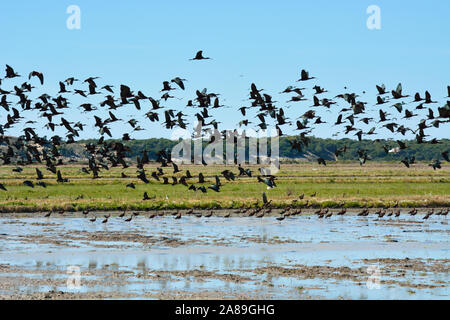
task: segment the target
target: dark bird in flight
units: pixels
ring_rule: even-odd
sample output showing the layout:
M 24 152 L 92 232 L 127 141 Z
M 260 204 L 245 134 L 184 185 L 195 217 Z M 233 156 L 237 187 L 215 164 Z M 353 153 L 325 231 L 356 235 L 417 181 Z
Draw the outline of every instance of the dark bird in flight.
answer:
M 392 90 L 391 92 L 394 99 L 399 99 L 407 97 L 409 97 L 409 95 L 402 95 L 402 86 L 400 82 L 397 86 L 396 90 Z
M 44 183 L 46 182 L 40 181 L 35 184 L 44 188 L 45 188 L 48 186 Z
M 41 85 L 45 84 L 44 83 L 44 78 L 43 73 L 35 71 L 32 71 L 29 75 L 29 77 L 27 78 L 31 79 L 31 77 L 35 76 L 36 78 L 37 76 L 40 81 Z
M 319 165 L 322 164 L 325 166 L 326 166 L 326 162 L 325 159 L 322 158 L 318 158 L 317 161 Z
M 150 182 L 147 178 L 145 172 L 142 170 L 141 170 L 138 175 L 137 177 L 145 183 L 146 183 L 146 184 Z
M 437 101 L 432 101 L 431 96 L 431 95 L 427 90 L 425 93 L 425 100 L 424 104 L 437 103 Z
M 69 182 L 69 179 L 65 178 L 63 178 L 61 173 L 59 169 L 57 172 L 57 182 L 62 183 Z
M 261 178 L 259 175 L 257 178 L 258 182 L 261 182 L 267 185 L 269 190 L 270 189 L 276 187 L 275 178 L 274 176 L 270 176 L 266 178 Z
M 44 177 L 41 171 L 37 168 L 35 168 L 37 176 L 38 181 L 39 180 L 44 179 Z
M 385 85 L 383 84 L 380 86 L 376 85 L 377 90 L 379 95 L 383 95 L 387 93 L 386 90 Z
M 180 171 L 178 165 L 174 162 L 172 163 L 173 167 L 173 173 L 176 174 L 177 172 L 181 172 L 181 169 Z
M 29 180 L 25 180 L 24 182 L 23 180 L 23 184 L 29 187 L 34 188 L 34 186 L 33 182 Z
M 410 165 L 415 163 L 415 157 L 410 157 L 412 158 L 405 157 L 401 162 L 408 168 L 410 168 Z
M 201 60 L 210 59 L 212 58 L 206 57 L 203 56 L 203 51 L 201 50 L 197 52 L 194 58 L 188 60 Z
M 444 159 L 448 162 L 450 162 L 449 151 L 443 151 L 445 152 L 441 152 L 443 153 L 441 154 Z
M 305 81 L 313 79 L 315 79 L 315 77 L 310 77 L 308 72 L 306 70 L 302 69 L 301 72 L 301 78 L 297 81 Z
M 218 192 L 220 192 L 220 186 L 218 184 L 214 184 L 210 186 L 207 188 L 215 191 Z
M 437 159 L 435 160 L 430 164 L 428 165 L 431 166 L 434 170 L 438 169 L 441 169 L 441 165 L 442 163 Z
M 110 92 L 110 93 L 114 93 L 115 92 L 111 89 L 115 86 L 110 85 L 106 85 L 104 86 L 100 89 L 104 89 Z
M 177 84 L 182 90 L 185 90 L 185 87 L 183 81 L 186 81 L 186 79 L 182 79 L 178 77 L 176 77 L 170 81 L 173 82 Z
M 59 82 L 59 85 L 60 89 L 58 93 L 67 93 L 72 91 L 67 91 L 64 83 L 63 82 Z
M 8 65 L 6 65 L 6 74 L 5 78 L 9 78 L 20 77 L 20 75 L 14 71 L 14 69 Z
M 145 200 L 149 200 L 153 199 L 153 197 L 151 198 L 149 197 L 147 192 L 144 192 L 143 197 L 144 202 Z

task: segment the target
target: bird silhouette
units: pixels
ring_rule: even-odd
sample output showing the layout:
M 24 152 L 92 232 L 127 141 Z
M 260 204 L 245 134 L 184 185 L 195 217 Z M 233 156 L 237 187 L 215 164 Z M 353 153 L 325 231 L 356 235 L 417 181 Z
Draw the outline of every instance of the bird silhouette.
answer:
M 308 72 L 306 70 L 302 69 L 301 72 L 301 78 L 297 81 L 305 81 L 313 79 L 315 79 L 315 77 L 310 77 Z
M 206 57 L 203 56 L 203 51 L 201 50 L 197 52 L 194 58 L 188 60 L 201 60 L 210 59 L 212 58 Z

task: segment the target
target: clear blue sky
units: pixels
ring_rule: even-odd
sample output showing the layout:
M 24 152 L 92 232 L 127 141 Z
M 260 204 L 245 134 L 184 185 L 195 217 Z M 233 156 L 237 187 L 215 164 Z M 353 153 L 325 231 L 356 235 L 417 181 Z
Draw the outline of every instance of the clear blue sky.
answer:
M 12 65 L 22 76 L 34 69 L 45 73 L 45 90 L 51 94 L 57 94 L 59 81 L 71 76 L 83 79 L 89 76 L 100 76 L 99 85 L 112 84 L 117 87 L 123 83 L 158 99 L 163 81 L 178 76 L 188 79 L 186 93 L 176 92 L 184 100 L 174 100 L 164 105 L 183 110 L 187 99 L 195 98 L 195 90 L 206 88 L 210 91 L 220 93 L 224 104 L 236 108 L 250 103 L 245 100 L 252 82 L 275 96 L 279 107 L 286 107 L 289 96 L 275 95 L 298 79 L 302 67 L 319 79 L 306 85 L 310 88 L 317 83 L 330 91 L 329 98 L 343 91 L 346 85 L 349 92 L 368 92 L 360 100 L 374 102 L 376 84 L 384 83 L 390 90 L 402 81 L 405 93 L 413 95 L 418 90 L 423 96 L 426 89 L 443 105 L 447 85 L 450 85 L 450 1 L 412 1 L 259 1 L 85 1 L 70 1 L 3 1 L 0 13 L 0 27 L 2 31 L 0 57 L 1 68 L 0 75 L 4 78 L 4 64 Z M 81 8 L 81 30 L 66 29 L 66 8 L 73 3 Z M 132 135 L 139 138 L 170 136 L 170 131 L 143 119 L 141 125 L 149 130 Z M 366 8 L 373 3 L 381 8 L 381 30 L 368 30 Z M 228 109 L 213 113 L 224 125 L 233 128 L 242 117 Z M 311 101 L 286 108 L 289 116 L 294 120 L 312 104 Z M 73 121 L 88 119 L 74 107 L 82 100 L 73 99 L 74 108 L 67 117 Z M 200 49 L 214 60 L 202 61 L 187 61 Z M 429 132 L 441 137 L 449 137 L 448 126 Z M 313 132 L 319 136 L 330 136 L 329 126 Z M 127 110 L 117 111 L 123 117 L 136 113 L 131 104 Z M 337 116 L 336 112 L 324 116 L 325 120 L 333 121 Z M 92 128 L 87 128 L 84 137 L 93 133 Z M 312 96 L 311 89 L 304 94 Z

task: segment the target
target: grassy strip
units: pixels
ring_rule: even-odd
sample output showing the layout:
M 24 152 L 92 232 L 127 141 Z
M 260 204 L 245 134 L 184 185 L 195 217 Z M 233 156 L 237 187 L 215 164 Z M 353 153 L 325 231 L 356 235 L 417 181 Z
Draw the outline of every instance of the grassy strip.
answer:
M 445 207 L 450 206 L 450 183 L 444 183 L 299 183 L 294 182 L 283 184 L 279 184 L 277 188 L 268 190 L 262 183 L 225 184 L 219 193 L 210 190 L 205 194 L 200 192 L 188 191 L 186 187 L 178 185 L 174 186 L 168 185 L 140 184 L 134 189 L 125 188 L 122 183 L 108 184 L 77 184 L 51 185 L 46 188 L 35 187 L 34 189 L 21 185 L 15 186 L 9 186 L 8 192 L 0 192 L 0 212 L 25 211 L 38 211 L 64 209 L 68 211 L 78 211 L 86 209 L 95 210 L 120 210 L 127 208 L 135 210 L 202 208 L 235 208 L 261 205 L 261 195 L 264 191 L 274 207 L 284 207 L 292 204 L 293 199 L 298 201 L 293 204 L 298 207 L 306 207 L 306 199 L 311 207 L 338 207 L 343 201 L 346 207 L 361 207 L 367 205 L 378 207 L 392 205 L 398 200 L 403 207 L 429 207 L 434 206 Z M 154 199 L 145 201 L 141 199 L 145 190 Z M 297 198 L 303 192 L 306 198 L 302 201 Z M 316 197 L 311 197 L 312 193 L 316 193 Z
M 256 178 L 240 178 L 230 183 L 221 177 L 223 185 L 220 194 L 208 189 L 208 193 L 188 191 L 186 187 L 181 185 L 164 185 L 151 178 L 148 185 L 136 179 L 136 168 L 113 168 L 101 173 L 102 178 L 93 180 L 87 175 L 81 172 L 79 165 L 61 167 L 64 177 L 72 178 L 71 182 L 61 184 L 56 182 L 53 175 L 41 168 L 45 176 L 52 179 L 44 179 L 48 186 L 31 188 L 23 185 L 23 179 L 35 181 L 35 167 L 25 167 L 22 173 L 11 172 L 12 166 L 0 167 L 0 182 L 6 186 L 8 191 L 0 191 L 0 212 L 29 212 L 55 210 L 79 211 L 85 209 L 106 211 L 127 209 L 134 210 L 206 208 L 235 208 L 262 205 L 261 195 L 264 191 L 274 207 L 285 207 L 291 205 L 305 208 L 307 199 L 310 207 L 337 207 L 344 203 L 344 207 L 362 207 L 367 205 L 377 207 L 392 205 L 397 201 L 404 207 L 450 207 L 450 168 L 447 164 L 442 170 L 434 171 L 424 164 L 419 164 L 411 170 L 386 163 L 375 163 L 361 168 L 352 164 L 343 164 L 324 167 L 308 163 L 300 165 L 283 165 L 277 181 L 278 187 L 268 190 L 264 184 L 256 182 Z M 213 176 L 228 168 L 237 174 L 237 169 L 232 166 L 191 166 L 181 166 L 180 177 L 188 168 L 195 177 L 201 171 L 208 177 L 205 187 L 215 182 Z M 118 178 L 123 170 L 133 178 L 125 179 Z M 156 164 L 145 166 L 148 174 L 156 168 Z M 132 181 L 136 184 L 136 189 L 125 188 L 125 185 Z M 144 191 L 148 193 L 152 200 L 142 201 Z M 299 201 L 298 195 L 305 193 L 305 200 Z M 189 180 L 198 186 L 197 177 Z M 168 173 L 172 171 L 171 167 L 163 169 Z M 257 173 L 257 167 L 252 167 L 253 172 Z M 316 197 L 310 196 L 316 192 Z
M 96 201 L 87 203 L 74 202 L 48 203 L 29 203 L 23 202 L 9 203 L 0 207 L 0 213 L 39 212 L 64 210 L 67 212 L 79 212 L 88 209 L 91 211 L 116 211 L 129 210 L 142 211 L 161 210 L 192 209 L 234 209 L 260 206 L 263 203 L 250 203 L 247 201 L 222 202 L 218 201 L 186 202 L 166 202 L 158 201 L 141 203 L 135 202 L 119 203 L 121 202 L 107 202 Z M 307 207 L 304 202 L 293 203 L 289 201 L 285 202 L 278 201 L 273 203 L 273 208 L 283 208 L 287 207 L 300 208 L 336 208 L 340 207 L 342 201 L 324 200 L 313 200 Z M 450 207 L 450 202 L 446 201 L 432 200 L 428 201 L 400 200 L 400 206 L 405 208 L 420 207 L 426 208 L 445 207 Z M 349 208 L 360 208 L 368 205 L 374 208 L 379 208 L 394 204 L 394 201 L 389 201 L 371 200 L 369 199 L 364 201 L 353 200 L 344 203 L 344 207 Z

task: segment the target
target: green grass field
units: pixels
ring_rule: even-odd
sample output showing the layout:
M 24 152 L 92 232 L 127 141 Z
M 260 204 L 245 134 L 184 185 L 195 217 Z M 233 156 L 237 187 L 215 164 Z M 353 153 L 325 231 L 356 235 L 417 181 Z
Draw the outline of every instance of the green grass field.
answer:
M 397 201 L 404 207 L 439 207 L 450 206 L 450 165 L 444 164 L 441 170 L 434 170 L 426 164 L 417 164 L 409 169 L 400 164 L 371 162 L 362 167 L 355 163 L 330 163 L 325 167 L 310 163 L 281 165 L 281 170 L 277 175 L 277 187 L 269 190 L 254 177 L 239 178 L 230 182 L 221 176 L 222 185 L 220 194 L 210 190 L 206 193 L 190 191 L 183 185 L 164 185 L 150 177 L 150 173 L 155 170 L 157 164 L 148 164 L 146 168 L 150 183 L 146 184 L 136 178 L 136 167 L 131 167 L 126 169 L 116 168 L 102 171 L 99 179 L 94 179 L 81 171 L 81 165 L 64 166 L 60 168 L 64 177 L 71 180 L 67 183 L 57 183 L 55 175 L 41 167 L 48 188 L 37 186 L 31 188 L 22 184 L 24 180 L 36 181 L 35 166 L 24 167 L 24 172 L 14 173 L 11 166 L 0 166 L 0 181 L 9 191 L 0 191 L 0 212 L 10 212 L 41 211 L 63 209 L 70 211 L 90 210 L 120 210 L 126 208 L 133 210 L 145 210 L 161 208 L 237 208 L 243 206 L 255 206 L 262 203 L 261 195 L 264 190 L 274 206 L 286 206 L 292 204 L 292 200 L 297 199 L 296 206 L 303 207 L 307 201 L 315 207 L 335 207 L 343 202 L 346 207 L 360 207 L 366 205 L 382 206 L 393 204 Z M 197 173 L 202 172 L 206 178 L 205 187 L 215 182 L 214 176 L 225 169 L 238 173 L 237 168 L 232 166 L 204 166 L 181 165 L 182 172 L 175 175 L 180 178 L 188 168 L 195 178 L 187 180 L 198 186 Z M 152 200 L 142 200 L 144 190 L 152 197 L 156 197 Z M 130 181 L 136 184 L 136 189 L 125 188 Z M 164 168 L 167 176 L 171 177 L 172 167 Z M 133 178 L 120 178 L 122 171 Z M 259 174 L 256 166 L 251 168 L 255 176 Z M 298 200 L 298 195 L 305 193 L 305 200 Z M 318 193 L 314 198 L 310 195 L 314 193 Z

